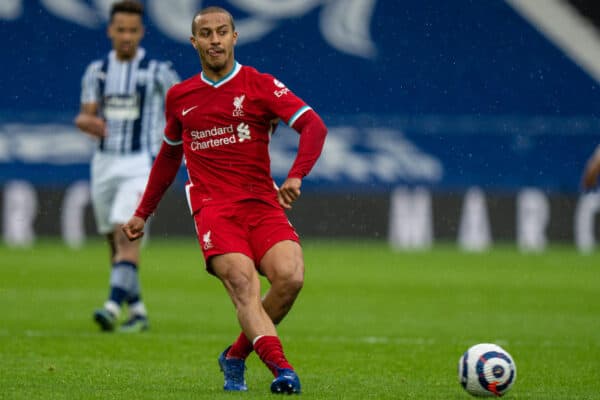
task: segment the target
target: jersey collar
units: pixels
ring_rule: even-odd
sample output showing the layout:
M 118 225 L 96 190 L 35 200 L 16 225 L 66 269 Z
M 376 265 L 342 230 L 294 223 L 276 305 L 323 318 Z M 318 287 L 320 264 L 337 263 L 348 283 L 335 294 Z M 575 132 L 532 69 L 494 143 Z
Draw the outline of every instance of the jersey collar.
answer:
M 235 61 L 234 60 L 234 65 L 231 71 L 225 76 L 218 81 L 214 81 L 205 76 L 203 70 L 200 75 L 202 81 L 211 86 L 217 88 L 223 85 L 231 80 L 238 74 L 241 69 L 242 65 Z
M 145 57 L 146 52 L 144 48 L 140 47 L 138 47 L 136 51 L 136 53 L 133 59 L 129 61 L 121 61 L 117 59 L 116 52 L 115 50 L 111 50 L 109 54 L 109 58 L 114 62 L 125 64 L 132 62 L 137 62 Z

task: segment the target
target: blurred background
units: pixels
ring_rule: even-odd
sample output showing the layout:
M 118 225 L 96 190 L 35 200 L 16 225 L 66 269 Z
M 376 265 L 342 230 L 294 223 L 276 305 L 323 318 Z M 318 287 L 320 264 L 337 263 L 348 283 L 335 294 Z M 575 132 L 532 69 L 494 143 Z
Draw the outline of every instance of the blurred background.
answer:
M 356 238 L 386 240 L 397 249 L 426 249 L 440 241 L 454 241 L 466 250 L 483 251 L 498 242 L 516 243 L 523 251 L 542 251 L 551 243 L 568 243 L 587 253 L 594 250 L 599 229 L 596 216 L 600 208 L 599 195 L 580 193 L 580 176 L 586 161 L 600 142 L 600 4 L 592 0 L 222 0 L 146 0 L 146 35 L 141 45 L 154 57 L 171 61 L 182 79 L 199 73 L 200 63 L 189 41 L 191 19 L 196 10 L 209 5 L 223 6 L 233 13 L 239 35 L 236 60 L 276 76 L 321 114 L 330 129 L 324 153 L 310 176 L 305 180 L 302 199 L 289 214 L 301 237 Z M 81 77 L 87 64 L 111 49 L 105 32 L 111 0 L 1 0 L 0 5 L 1 64 L 0 129 L 0 215 L 4 244 L 27 247 L 43 236 L 61 237 L 69 246 L 81 246 L 95 231 L 89 200 L 89 163 L 94 142 L 76 130 L 72 122 L 78 111 Z M 183 192 L 184 170 L 161 204 L 151 226 L 155 237 L 195 234 Z M 272 171 L 277 182 L 282 182 L 295 155 L 297 134 L 283 125 L 272 139 Z

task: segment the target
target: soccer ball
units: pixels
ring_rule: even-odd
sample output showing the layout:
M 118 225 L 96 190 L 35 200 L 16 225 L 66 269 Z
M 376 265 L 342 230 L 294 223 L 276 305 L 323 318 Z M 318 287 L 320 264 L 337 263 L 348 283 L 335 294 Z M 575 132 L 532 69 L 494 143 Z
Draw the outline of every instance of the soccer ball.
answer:
M 474 396 L 488 397 L 493 396 L 502 396 L 511 388 L 516 379 L 517 372 L 515 363 L 509 353 L 496 344 L 482 343 L 471 347 L 460 357 L 458 365 L 458 375 L 459 381 L 463 388 L 469 393 Z

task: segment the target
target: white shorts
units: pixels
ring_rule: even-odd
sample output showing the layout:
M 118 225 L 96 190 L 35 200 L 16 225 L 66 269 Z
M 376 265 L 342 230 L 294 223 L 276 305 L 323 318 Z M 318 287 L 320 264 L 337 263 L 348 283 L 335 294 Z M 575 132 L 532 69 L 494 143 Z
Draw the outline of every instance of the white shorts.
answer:
M 97 152 L 92 159 L 91 168 L 91 195 L 98 233 L 105 234 L 113 232 L 115 225 L 123 224 L 129 220 L 137 207 L 145 189 L 151 166 L 151 158 L 149 154 L 141 153 L 130 155 L 116 155 Z

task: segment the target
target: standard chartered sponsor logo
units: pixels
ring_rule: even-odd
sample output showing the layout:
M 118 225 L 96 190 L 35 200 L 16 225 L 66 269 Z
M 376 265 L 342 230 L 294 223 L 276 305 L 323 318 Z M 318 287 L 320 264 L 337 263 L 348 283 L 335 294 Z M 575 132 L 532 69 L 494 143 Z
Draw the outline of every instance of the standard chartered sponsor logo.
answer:
M 237 143 L 237 137 L 234 131 L 233 124 L 225 127 L 220 127 L 214 126 L 213 128 L 205 130 L 193 130 L 189 133 L 193 140 L 190 145 L 191 150 L 196 151 Z
M 226 134 L 230 134 L 234 132 L 233 125 L 230 125 L 225 127 L 220 127 L 214 126 L 213 128 L 205 130 L 192 130 L 190 133 L 193 139 L 197 140 L 206 138 L 220 136 Z
M 252 139 L 251 138 L 249 125 L 242 122 L 237 127 L 237 132 L 240 143 L 241 142 Z

